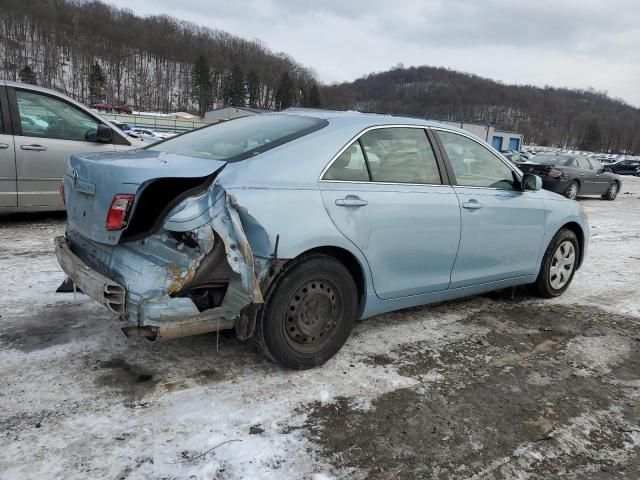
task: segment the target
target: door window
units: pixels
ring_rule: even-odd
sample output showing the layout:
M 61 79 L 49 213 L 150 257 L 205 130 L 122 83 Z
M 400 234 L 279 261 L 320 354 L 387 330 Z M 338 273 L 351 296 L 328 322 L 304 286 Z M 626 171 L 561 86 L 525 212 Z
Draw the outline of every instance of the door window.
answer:
M 353 181 L 370 181 L 365 159 L 359 141 L 356 141 L 345 150 L 332 164 L 325 174 L 323 179 L 328 180 Z
M 361 139 L 371 173 L 372 181 L 379 182 L 422 184 L 441 184 L 441 178 L 434 153 L 426 133 L 422 128 L 382 128 L 372 130 L 364 134 Z
M 515 185 L 515 179 L 514 172 L 498 157 L 479 143 L 461 135 L 449 132 L 439 131 L 437 133 L 442 142 L 453 169 L 458 185 L 466 186 L 496 188 L 500 189 L 513 190 Z
M 26 136 L 77 141 L 96 141 L 97 129 L 99 122 L 75 107 L 67 103 L 47 95 L 31 92 L 16 90 L 18 109 L 22 130 L 22 135 Z
M 591 165 L 591 169 L 598 172 L 603 170 L 603 165 L 597 160 L 593 159 L 589 159 L 590 165 Z
M 588 159 L 587 159 L 583 157 L 579 157 L 578 159 L 577 157 L 577 162 L 578 168 L 585 169 L 591 169 L 591 165 L 589 163 Z

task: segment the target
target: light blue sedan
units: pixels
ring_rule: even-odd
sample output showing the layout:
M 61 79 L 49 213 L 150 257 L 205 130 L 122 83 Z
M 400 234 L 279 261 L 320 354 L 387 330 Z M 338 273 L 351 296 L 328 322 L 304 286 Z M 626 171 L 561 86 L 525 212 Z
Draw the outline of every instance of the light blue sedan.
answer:
M 541 189 L 538 176 L 524 174 L 484 142 L 466 132 L 420 119 L 342 112 L 295 110 L 238 119 L 194 131 L 141 150 L 72 156 L 67 165 L 62 190 L 68 214 L 67 235 L 56 239 L 56 251 L 61 267 L 81 290 L 120 317 L 126 334 L 161 339 L 234 328 L 239 339 L 256 338 L 268 357 L 289 368 L 307 368 L 322 364 L 338 352 L 350 334 L 356 320 L 389 311 L 528 284 L 538 296 L 553 297 L 563 294 L 584 259 L 590 230 L 580 203 Z

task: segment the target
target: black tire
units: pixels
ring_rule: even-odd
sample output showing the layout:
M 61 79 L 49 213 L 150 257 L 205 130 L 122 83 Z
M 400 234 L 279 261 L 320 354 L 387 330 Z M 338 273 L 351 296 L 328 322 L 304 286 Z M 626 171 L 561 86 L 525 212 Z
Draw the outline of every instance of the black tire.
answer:
M 313 254 L 294 261 L 281 272 L 269 292 L 256 322 L 256 340 L 266 356 L 282 366 L 294 369 L 306 369 L 321 365 L 335 355 L 345 343 L 355 323 L 358 309 L 358 292 L 353 278 L 347 268 L 335 258 L 320 254 Z
M 545 298 L 553 298 L 562 295 L 572 282 L 580 256 L 580 248 L 578 240 L 574 232 L 566 228 L 562 228 L 554 237 L 550 243 L 545 253 L 542 263 L 540 271 L 535 283 L 531 285 L 532 292 L 536 295 Z M 554 260 L 554 255 L 560 245 L 568 241 L 573 245 L 575 258 L 573 268 L 567 282 L 559 288 L 555 288 L 552 284 L 552 275 L 551 270 Z
M 608 188 L 605 194 L 603 196 L 602 194 L 602 199 L 611 201 L 615 200 L 616 197 L 619 192 L 619 186 L 618 182 L 613 182 Z
M 577 199 L 580 189 L 580 184 L 576 181 L 571 181 L 563 193 L 565 197 L 566 197 L 573 200 Z

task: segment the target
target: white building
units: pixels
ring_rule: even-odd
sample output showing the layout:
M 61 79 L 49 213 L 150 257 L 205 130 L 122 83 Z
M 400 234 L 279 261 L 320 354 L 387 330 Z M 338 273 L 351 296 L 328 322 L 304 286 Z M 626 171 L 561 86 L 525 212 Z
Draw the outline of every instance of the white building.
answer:
M 492 125 L 486 124 L 481 124 L 466 122 L 456 122 L 437 120 L 437 122 L 463 129 L 479 137 L 491 145 L 499 151 L 510 150 L 520 150 L 523 142 L 523 135 L 518 133 L 508 131 L 498 130 Z
M 208 123 L 217 123 L 222 121 L 226 121 L 237 118 L 255 115 L 268 112 L 267 110 L 253 108 L 228 106 L 219 108 L 206 112 L 203 118 L 203 122 Z

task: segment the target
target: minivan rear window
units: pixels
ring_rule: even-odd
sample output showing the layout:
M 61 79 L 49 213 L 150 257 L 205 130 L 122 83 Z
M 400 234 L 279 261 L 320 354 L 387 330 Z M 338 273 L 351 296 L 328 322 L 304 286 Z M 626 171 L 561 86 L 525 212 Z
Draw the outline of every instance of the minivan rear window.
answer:
M 235 162 L 249 158 L 318 130 L 329 124 L 326 120 L 311 117 L 281 114 L 259 114 L 223 122 L 196 130 L 148 147 L 149 150 L 176 154 L 207 159 Z

